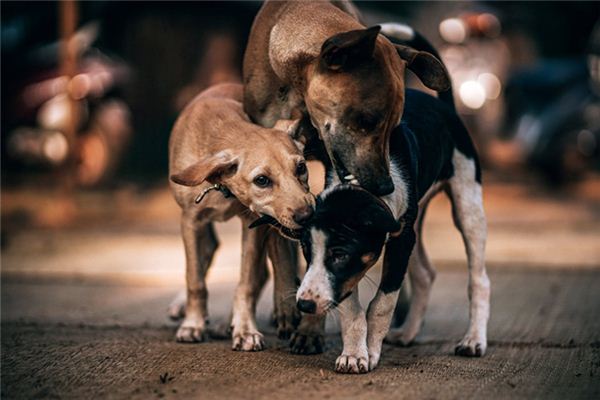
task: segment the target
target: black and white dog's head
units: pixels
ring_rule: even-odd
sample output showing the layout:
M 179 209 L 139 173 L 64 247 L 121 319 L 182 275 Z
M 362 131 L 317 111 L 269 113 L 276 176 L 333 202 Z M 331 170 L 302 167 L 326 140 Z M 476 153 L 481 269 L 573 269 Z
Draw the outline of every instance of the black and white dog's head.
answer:
M 302 312 L 323 314 L 349 296 L 368 269 L 374 265 L 380 255 L 388 233 L 400 230 L 400 225 L 395 219 L 389 207 L 381 200 L 358 186 L 345 184 L 324 191 L 318 198 L 314 216 L 304 228 L 300 237 L 303 252 L 308 265 L 307 272 L 297 293 L 297 305 Z

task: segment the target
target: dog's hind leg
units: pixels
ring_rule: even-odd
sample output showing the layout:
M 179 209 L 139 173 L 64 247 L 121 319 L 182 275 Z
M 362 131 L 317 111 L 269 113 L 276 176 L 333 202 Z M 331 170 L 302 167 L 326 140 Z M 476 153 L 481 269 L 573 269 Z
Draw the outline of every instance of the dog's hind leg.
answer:
M 233 304 L 233 312 L 231 324 L 232 330 L 232 349 L 240 351 L 261 351 L 264 346 L 263 335 L 258 331 L 255 318 L 256 304 L 267 276 L 265 265 L 265 249 L 267 237 L 267 227 L 259 227 L 255 229 L 249 229 L 250 219 L 242 217 L 242 260 L 240 280 L 235 292 Z
M 420 207 L 416 225 L 417 235 L 417 242 L 415 251 L 412 254 L 409 263 L 408 272 L 410 281 L 411 297 L 409 311 L 403 324 L 400 328 L 391 330 L 386 338 L 386 342 L 405 346 L 410 344 L 414 339 L 422 327 L 424 317 L 429 300 L 431 290 L 436 273 L 424 248 L 422 229 L 426 208 L 430 199 L 436 194 L 435 190 L 430 196 L 425 197 Z
M 274 306 L 277 323 L 277 334 L 280 339 L 289 339 L 300 321 L 300 314 L 296 307 L 296 297 L 298 274 L 298 261 L 296 244 L 281 236 L 276 232 L 272 230 L 268 233 L 268 254 L 273 266 L 274 278 Z
M 463 154 L 455 150 L 453 157 L 455 174 L 449 181 L 448 193 L 452 203 L 454 221 L 457 229 L 461 232 L 467 253 L 469 273 L 468 294 L 470 303 L 469 316 L 470 320 L 468 331 L 455 349 L 456 355 L 471 356 L 484 356 L 487 346 L 487 325 L 489 316 L 490 282 L 486 272 L 485 263 L 485 249 L 487 233 L 487 227 L 483 204 L 481 183 L 476 180 L 476 164 L 474 160 L 466 158 Z
M 177 331 L 176 336 L 177 341 L 184 342 L 200 342 L 204 340 L 206 335 L 207 314 L 207 298 L 208 294 L 205 280 L 206 274 L 218 245 L 218 241 L 212 223 L 198 221 L 195 215 L 188 215 L 184 212 L 182 216 L 181 226 L 185 249 L 186 259 L 186 279 L 187 291 L 185 317 Z

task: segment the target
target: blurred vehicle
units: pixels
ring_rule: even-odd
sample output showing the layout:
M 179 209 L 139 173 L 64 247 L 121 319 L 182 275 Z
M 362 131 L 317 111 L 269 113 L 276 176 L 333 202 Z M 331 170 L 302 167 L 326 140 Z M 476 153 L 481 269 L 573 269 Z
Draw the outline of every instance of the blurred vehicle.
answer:
M 54 170 L 73 175 L 79 185 L 92 186 L 107 180 L 115 170 L 132 133 L 129 110 L 125 103 L 115 97 L 111 96 L 118 87 L 127 81 L 128 70 L 124 63 L 108 56 L 92 46 L 98 35 L 98 24 L 92 23 L 83 26 L 66 44 L 76 57 L 75 72 L 72 76 L 66 75 L 60 64 L 61 47 L 59 42 L 36 48 L 30 52 L 29 59 L 39 64 L 35 74 L 27 77 L 11 107 L 14 111 L 13 117 L 21 122 L 11 130 L 7 137 L 7 154 L 13 161 L 45 170 Z
M 542 175 L 548 183 L 559 184 L 579 178 L 587 171 L 600 169 L 600 25 L 597 25 L 591 39 L 587 58 L 543 59 L 533 66 L 516 71 L 507 82 L 505 94 L 506 108 L 505 131 L 518 143 L 526 162 Z

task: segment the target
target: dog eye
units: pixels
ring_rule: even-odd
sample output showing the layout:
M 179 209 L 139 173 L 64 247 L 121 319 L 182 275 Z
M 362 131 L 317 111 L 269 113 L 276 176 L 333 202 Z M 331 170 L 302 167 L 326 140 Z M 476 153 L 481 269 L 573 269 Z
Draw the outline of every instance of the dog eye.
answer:
M 337 249 L 336 249 L 329 250 L 328 254 L 330 259 L 332 263 L 336 264 L 343 263 L 347 261 L 349 257 L 349 254 L 342 250 Z
M 262 188 L 265 188 L 271 185 L 271 180 L 267 177 L 263 175 L 258 175 L 260 176 L 255 177 L 253 181 L 255 185 L 256 185 Z
M 357 125 L 362 129 L 369 131 L 373 130 L 377 125 L 378 123 L 378 118 L 372 115 L 366 114 L 359 114 L 356 120 Z
M 307 170 L 306 164 L 303 162 L 301 162 L 297 165 L 296 170 L 296 175 L 299 176 L 306 174 Z

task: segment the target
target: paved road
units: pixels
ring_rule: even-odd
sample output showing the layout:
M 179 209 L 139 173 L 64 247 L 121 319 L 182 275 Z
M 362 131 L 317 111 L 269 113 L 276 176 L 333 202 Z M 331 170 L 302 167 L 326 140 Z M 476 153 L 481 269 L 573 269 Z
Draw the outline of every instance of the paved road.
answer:
M 1 393 L 3 398 L 232 398 L 306 399 L 325 398 L 391 398 L 424 399 L 487 398 L 600 399 L 600 211 L 596 202 L 567 201 L 523 194 L 526 189 L 492 186 L 488 189 L 488 213 L 490 222 L 489 263 L 493 289 L 488 354 L 479 360 L 456 357 L 451 352 L 467 327 L 466 275 L 461 243 L 452 227 L 445 202 L 432 205 L 425 238 L 439 271 L 423 330 L 414 346 L 406 348 L 385 346 L 381 364 L 373 373 L 359 376 L 338 375 L 331 370 L 341 347 L 336 319 L 329 320 L 326 353 L 316 356 L 295 356 L 288 353 L 286 343 L 276 339 L 268 322 L 272 304 L 268 287 L 258 306 L 259 328 L 266 333 L 267 350 L 255 354 L 232 352 L 228 339 L 193 345 L 178 344 L 173 341 L 176 325 L 167 319 L 164 310 L 183 282 L 183 256 L 174 209 L 165 213 L 156 200 L 153 215 L 136 210 L 144 218 L 155 215 L 155 225 L 99 226 L 56 231 L 34 230 L 12 233 L 2 253 L 1 313 Z M 239 228 L 233 223 L 220 228 L 222 246 L 209 280 L 211 326 L 227 322 L 239 264 Z M 366 302 L 373 288 L 366 282 L 361 288 L 362 300 Z
M 2 282 L 2 397 L 7 398 L 78 398 L 94 396 L 119 398 L 178 397 L 211 398 L 316 398 L 440 398 L 600 398 L 600 320 L 598 316 L 600 275 L 594 271 L 529 270 L 525 272 L 493 270 L 491 274 L 494 286 L 489 353 L 482 359 L 459 358 L 452 355 L 454 345 L 466 327 L 467 313 L 465 293 L 466 277 L 462 271 L 450 270 L 439 274 L 424 329 L 415 346 L 404 348 L 386 346 L 380 367 L 370 374 L 350 377 L 333 373 L 332 367 L 341 347 L 334 320 L 330 325 L 326 353 L 318 356 L 295 356 L 288 353 L 286 343 L 276 339 L 267 323 L 270 307 L 268 295 L 264 296 L 259 313 L 261 327 L 267 334 L 268 349 L 262 353 L 244 354 L 231 351 L 227 339 L 194 345 L 177 344 L 173 340 L 175 326 L 167 321 L 163 312 L 164 307 L 177 290 L 172 288 L 128 285 L 51 282 L 20 282 L 9 279 Z M 225 320 L 232 284 L 213 287 L 212 314 L 216 322 Z

